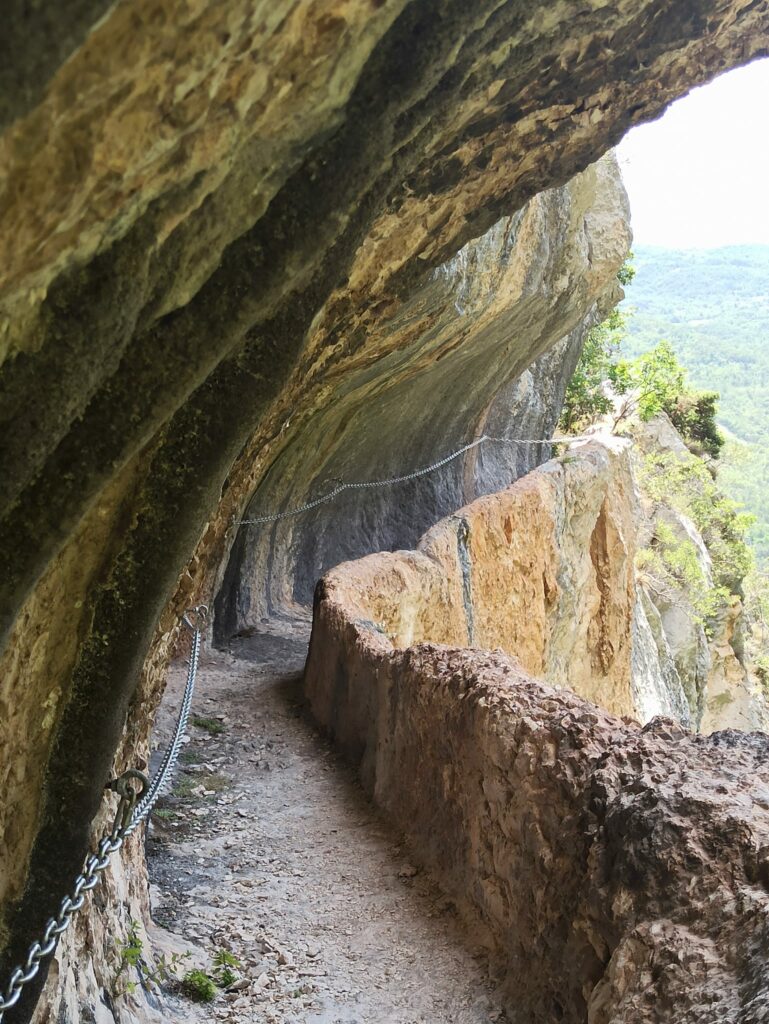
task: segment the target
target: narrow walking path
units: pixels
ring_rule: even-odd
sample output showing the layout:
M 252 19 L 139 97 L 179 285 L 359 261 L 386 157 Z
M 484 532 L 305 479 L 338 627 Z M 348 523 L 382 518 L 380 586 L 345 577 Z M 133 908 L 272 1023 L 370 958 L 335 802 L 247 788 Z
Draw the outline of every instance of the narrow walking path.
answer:
M 355 779 L 302 715 L 300 678 L 307 641 L 301 631 L 294 637 L 263 636 L 233 642 L 232 654 L 208 652 L 202 661 L 194 721 L 173 792 L 155 817 L 148 842 L 153 910 L 156 920 L 185 941 L 209 952 L 230 949 L 242 964 L 236 985 L 205 1007 L 182 1001 L 173 1019 L 316 1024 L 480 1024 L 507 1021 L 484 954 L 473 948 L 451 904 L 428 875 L 415 869 L 400 841 L 364 796 Z M 174 669 L 158 725 L 159 741 L 170 725 L 184 673 Z

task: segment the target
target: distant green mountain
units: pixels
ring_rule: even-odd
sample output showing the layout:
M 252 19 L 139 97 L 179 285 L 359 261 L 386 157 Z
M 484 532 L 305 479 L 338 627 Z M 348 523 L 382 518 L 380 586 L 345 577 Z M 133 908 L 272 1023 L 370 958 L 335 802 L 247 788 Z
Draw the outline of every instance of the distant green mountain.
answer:
M 636 276 L 627 289 L 622 311 L 632 313 L 623 353 L 632 358 L 654 347 L 662 337 L 668 339 L 688 371 L 690 381 L 697 389 L 718 391 L 721 396 L 719 421 L 728 436 L 745 444 L 731 443 L 725 447 L 719 479 L 724 489 L 759 518 L 750 536 L 760 562 L 769 565 L 769 246 L 750 245 L 704 250 L 679 250 L 642 246 L 634 247 Z

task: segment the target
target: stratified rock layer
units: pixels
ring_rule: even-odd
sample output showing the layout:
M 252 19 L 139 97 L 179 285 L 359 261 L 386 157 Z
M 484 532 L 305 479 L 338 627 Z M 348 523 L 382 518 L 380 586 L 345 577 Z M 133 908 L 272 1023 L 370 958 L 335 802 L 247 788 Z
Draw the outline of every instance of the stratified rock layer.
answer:
M 474 920 L 481 919 L 508 972 L 512 1019 L 534 1024 L 661 1024 L 756 1024 L 769 1020 L 769 980 L 764 956 L 769 935 L 769 738 L 759 734 L 721 733 L 707 738 L 689 735 L 673 722 L 658 719 L 645 728 L 614 717 L 568 692 L 531 679 L 506 655 L 424 644 L 398 651 L 370 624 L 351 617 L 349 604 L 338 599 L 338 583 L 319 587 L 305 686 L 315 717 L 360 769 L 365 788 L 409 838 L 417 855 L 441 874 L 445 885 Z
M 562 187 L 536 196 L 518 214 L 502 220 L 427 277 L 376 327 L 377 339 L 369 335 L 370 358 L 326 382 L 325 402 L 308 415 L 297 409 L 275 449 L 275 458 L 249 503 L 248 517 L 287 511 L 328 492 L 335 482 L 399 477 L 431 464 L 485 433 L 495 438 L 431 474 L 387 488 L 347 491 L 332 503 L 281 521 L 243 528 L 234 545 L 217 606 L 217 627 L 221 638 L 259 623 L 261 618 L 311 601 L 315 583 L 329 567 L 373 551 L 413 546 L 431 524 L 477 495 L 498 490 L 549 457 L 550 446 L 541 442 L 551 436 L 586 331 L 618 297 L 616 273 L 630 246 L 628 202 L 614 157 L 606 157 Z M 508 437 L 534 443 L 504 443 Z M 383 354 L 374 364 L 373 350 Z

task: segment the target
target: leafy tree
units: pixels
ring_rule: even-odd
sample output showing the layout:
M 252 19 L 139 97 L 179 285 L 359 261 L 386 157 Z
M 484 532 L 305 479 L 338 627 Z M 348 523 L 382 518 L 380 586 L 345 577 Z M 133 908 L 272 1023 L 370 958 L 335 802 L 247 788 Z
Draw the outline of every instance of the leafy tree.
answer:
M 687 385 L 687 372 L 679 362 L 671 343 L 663 338 L 650 350 L 629 361 L 619 358 L 620 349 L 627 334 L 627 325 L 631 314 L 614 309 L 605 320 L 589 331 L 578 364 L 566 390 L 560 427 L 567 432 L 580 428 L 612 410 L 613 404 L 607 381 L 615 394 L 626 396 L 615 419 L 614 427 L 636 411 L 645 421 L 662 411 L 666 412 L 691 450 L 698 455 L 717 459 L 725 441 L 716 424 L 718 393 L 693 391 Z M 624 286 L 631 283 L 635 275 L 631 253 L 616 276 Z
M 581 425 L 591 422 L 610 411 L 612 407 L 611 399 L 606 392 L 605 383 L 608 379 L 624 333 L 624 316 L 615 308 L 604 321 L 594 327 L 588 332 L 578 364 L 566 389 L 560 427 L 567 432 L 579 429 Z
M 716 418 L 718 408 L 719 394 L 715 392 L 687 392 L 678 397 L 671 408 L 666 409 L 675 427 L 686 441 L 688 446 L 693 453 L 700 456 L 707 455 L 714 459 L 718 459 L 725 440 L 723 435 L 717 427 Z
M 621 309 L 633 308 L 621 350 L 628 359 L 652 348 L 662 336 L 670 340 L 681 362 L 687 367 L 690 388 L 720 392 L 718 420 L 728 439 L 720 454 L 719 482 L 759 518 L 748 534 L 760 562 L 769 570 L 769 349 L 769 306 L 767 286 L 769 279 L 769 244 L 711 249 L 672 250 L 641 246 L 635 246 L 636 276 Z M 740 443 L 746 458 L 734 459 L 728 451 Z
M 621 367 L 623 384 L 629 382 L 634 393 L 633 398 L 629 404 L 638 411 L 642 420 L 647 421 L 660 412 L 672 408 L 685 389 L 685 371 L 679 363 L 669 342 L 662 340 L 656 347 L 633 362 Z M 615 383 L 620 374 L 618 369 L 614 374 Z
M 615 391 L 627 396 L 614 425 L 637 411 L 644 422 L 663 411 L 668 415 L 691 451 L 698 456 L 708 455 L 716 460 L 725 441 L 716 424 L 719 395 L 714 392 L 698 392 L 689 389 L 686 382 L 687 373 L 678 360 L 670 342 L 663 339 L 654 348 L 629 362 L 623 360 L 609 368 L 609 378 Z
M 567 386 L 559 427 L 566 432 L 573 431 L 607 413 L 612 409 L 612 402 L 604 386 L 617 359 L 621 343 L 626 333 L 626 315 L 615 308 L 609 314 L 606 319 L 594 327 L 588 332 L 579 361 L 572 377 Z M 635 273 L 630 252 L 616 275 L 621 284 L 626 285 L 631 282 Z
M 567 432 L 594 421 L 612 410 L 613 404 L 606 387 L 607 381 L 616 395 L 626 396 L 614 421 L 614 427 L 637 411 L 644 422 L 664 410 L 694 454 L 717 459 L 725 440 L 716 424 L 719 393 L 691 391 L 686 384 L 686 370 L 679 363 L 671 344 L 663 339 L 650 351 L 631 361 L 617 359 L 625 330 L 626 316 L 614 309 L 607 319 L 589 332 L 577 367 L 566 391 L 560 427 Z

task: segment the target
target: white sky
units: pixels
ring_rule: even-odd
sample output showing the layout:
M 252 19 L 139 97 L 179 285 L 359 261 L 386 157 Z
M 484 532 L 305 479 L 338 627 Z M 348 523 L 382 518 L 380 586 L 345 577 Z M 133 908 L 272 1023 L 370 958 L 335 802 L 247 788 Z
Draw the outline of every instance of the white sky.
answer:
M 631 217 L 635 243 L 680 248 L 705 247 L 752 243 L 769 244 L 769 58 L 727 73 L 675 102 L 659 120 L 631 129 L 616 149 L 631 204 Z

